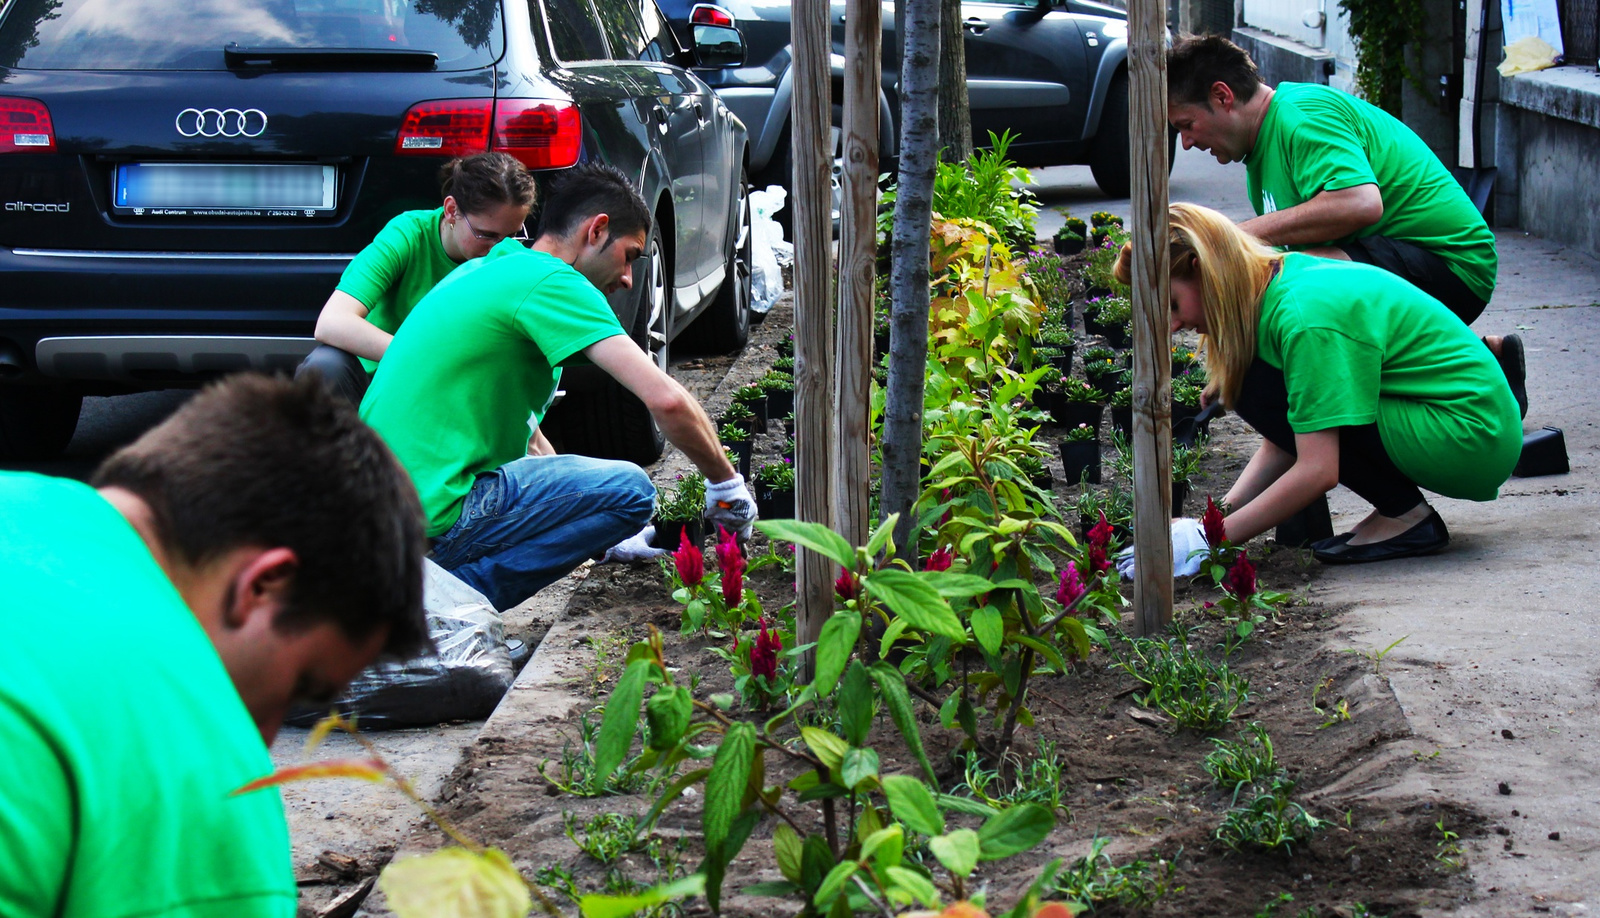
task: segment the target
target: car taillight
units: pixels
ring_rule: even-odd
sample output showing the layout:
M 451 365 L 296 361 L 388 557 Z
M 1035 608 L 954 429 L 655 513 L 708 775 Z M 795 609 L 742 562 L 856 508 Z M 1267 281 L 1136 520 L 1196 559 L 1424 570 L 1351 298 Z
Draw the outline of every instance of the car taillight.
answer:
M 56 146 L 52 120 L 47 107 L 43 103 L 33 99 L 0 96 L 0 153 L 42 153 L 55 152 Z
M 579 111 L 573 103 L 561 101 L 525 99 L 502 99 L 497 104 L 491 149 L 511 155 L 531 169 L 565 168 L 577 162 L 581 144 L 581 123 Z
M 395 146 L 395 155 L 464 156 L 489 150 L 490 128 L 493 116 L 493 102 L 489 99 L 465 99 L 461 100 L 438 100 L 419 103 L 411 107 L 403 118 Z
M 405 113 L 395 146 L 395 155 L 465 156 L 490 150 L 507 153 L 531 168 L 564 168 L 577 162 L 581 144 L 581 121 L 577 107 L 569 101 L 531 99 L 473 100 L 437 100 L 415 104 Z
M 736 25 L 732 14 L 724 8 L 710 4 L 697 4 L 691 11 L 690 20 L 691 24 L 707 25 L 728 28 L 732 28 Z

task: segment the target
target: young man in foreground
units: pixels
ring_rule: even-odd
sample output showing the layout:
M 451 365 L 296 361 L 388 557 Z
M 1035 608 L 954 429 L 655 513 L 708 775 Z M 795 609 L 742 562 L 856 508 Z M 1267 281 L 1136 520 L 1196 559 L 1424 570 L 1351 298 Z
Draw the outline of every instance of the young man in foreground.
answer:
M 162 916 L 293 917 L 297 895 L 281 798 L 275 789 L 231 797 L 231 791 L 274 770 L 267 751 L 290 704 L 330 701 L 354 675 L 382 654 L 406 658 L 427 644 L 421 604 L 422 520 L 415 492 L 391 454 L 351 408 L 312 380 L 293 382 L 241 375 L 213 386 L 101 466 L 90 484 L 29 474 L 0 473 L 0 583 L 5 583 L 5 639 L 0 642 L 0 914 L 12 918 L 104 918 Z

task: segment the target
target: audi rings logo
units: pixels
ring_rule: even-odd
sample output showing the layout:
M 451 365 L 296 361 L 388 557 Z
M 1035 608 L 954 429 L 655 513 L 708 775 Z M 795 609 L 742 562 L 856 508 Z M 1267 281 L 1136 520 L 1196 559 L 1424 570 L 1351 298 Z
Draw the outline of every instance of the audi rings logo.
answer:
M 267 115 L 259 109 L 207 109 L 188 108 L 179 113 L 175 121 L 176 130 L 184 137 L 258 137 L 265 131 L 267 124 Z

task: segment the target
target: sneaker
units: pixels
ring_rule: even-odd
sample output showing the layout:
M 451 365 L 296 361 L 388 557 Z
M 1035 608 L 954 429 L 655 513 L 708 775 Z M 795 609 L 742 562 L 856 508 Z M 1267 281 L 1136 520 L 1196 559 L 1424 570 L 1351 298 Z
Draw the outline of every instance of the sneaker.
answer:
M 1525 350 L 1519 335 L 1514 334 L 1503 336 L 1501 350 L 1497 357 L 1497 361 L 1505 375 L 1519 409 L 1520 416 L 1525 419 L 1528 411 L 1528 398 L 1526 388 L 1526 375 Z
M 512 638 L 505 641 L 509 653 L 514 671 L 520 671 L 531 657 L 533 648 L 520 639 Z

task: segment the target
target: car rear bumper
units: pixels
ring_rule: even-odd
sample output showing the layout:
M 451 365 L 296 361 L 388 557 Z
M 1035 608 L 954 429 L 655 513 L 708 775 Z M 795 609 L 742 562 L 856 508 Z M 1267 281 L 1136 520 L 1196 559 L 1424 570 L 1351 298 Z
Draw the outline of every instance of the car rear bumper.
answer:
M 22 366 L 10 369 L 9 379 L 34 382 L 91 381 L 129 384 L 137 387 L 190 383 L 237 370 L 290 371 L 315 345 L 312 335 L 317 315 L 352 256 L 348 254 L 159 253 L 10 249 L 0 249 L 0 348 L 22 356 Z

